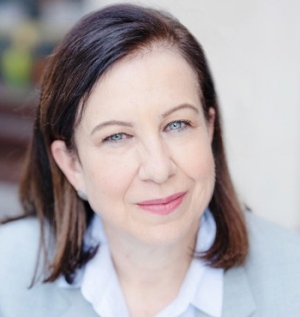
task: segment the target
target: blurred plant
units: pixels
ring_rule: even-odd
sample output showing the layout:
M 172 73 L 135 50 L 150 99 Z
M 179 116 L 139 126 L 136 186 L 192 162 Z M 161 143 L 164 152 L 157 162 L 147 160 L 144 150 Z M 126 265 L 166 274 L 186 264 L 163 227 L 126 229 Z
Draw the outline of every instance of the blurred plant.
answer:
M 12 31 L 10 38 L 10 44 L 3 52 L 0 63 L 1 63 L 2 76 L 5 83 L 12 86 L 19 87 L 28 87 L 31 82 L 33 63 L 34 63 L 33 59 L 32 52 L 34 48 L 38 43 L 40 39 L 38 30 L 34 22 L 30 21 L 27 21 L 20 24 L 16 29 Z

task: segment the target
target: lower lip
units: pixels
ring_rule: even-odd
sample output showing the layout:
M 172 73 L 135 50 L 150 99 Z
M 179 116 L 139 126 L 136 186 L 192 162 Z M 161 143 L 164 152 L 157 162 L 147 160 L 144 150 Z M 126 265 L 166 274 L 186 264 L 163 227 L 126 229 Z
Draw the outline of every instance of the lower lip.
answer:
M 144 204 L 138 204 L 139 207 L 144 210 L 150 213 L 158 215 L 166 215 L 170 214 L 176 210 L 181 204 L 184 198 L 185 194 L 184 192 L 182 195 L 171 201 L 167 203 L 157 204 L 148 204 L 142 205 Z

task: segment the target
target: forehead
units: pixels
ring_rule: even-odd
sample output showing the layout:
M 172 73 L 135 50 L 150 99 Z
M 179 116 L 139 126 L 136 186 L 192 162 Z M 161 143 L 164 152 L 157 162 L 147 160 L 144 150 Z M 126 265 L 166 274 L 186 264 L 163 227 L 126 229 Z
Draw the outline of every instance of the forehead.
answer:
M 179 103 L 192 103 L 199 102 L 200 98 L 200 91 L 196 73 L 188 63 L 176 49 L 171 50 L 164 47 L 158 47 L 142 51 L 129 56 L 121 60 L 111 67 L 94 86 L 89 97 L 86 102 L 84 111 L 93 116 L 102 111 L 104 115 L 109 113 L 114 114 L 123 111 L 125 107 L 128 111 L 146 109 L 150 104 L 154 107 L 160 107 L 163 111 L 166 106 L 175 106 Z M 137 107 L 127 107 L 128 105 Z

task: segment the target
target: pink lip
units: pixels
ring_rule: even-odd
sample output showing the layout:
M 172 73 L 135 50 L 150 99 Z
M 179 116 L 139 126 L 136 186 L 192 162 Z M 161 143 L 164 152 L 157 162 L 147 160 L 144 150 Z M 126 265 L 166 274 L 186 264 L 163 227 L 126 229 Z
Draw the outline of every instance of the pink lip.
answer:
M 144 210 L 151 213 L 159 215 L 166 215 L 171 213 L 177 209 L 182 202 L 186 192 L 182 192 L 160 199 L 148 200 L 137 203 L 138 206 Z

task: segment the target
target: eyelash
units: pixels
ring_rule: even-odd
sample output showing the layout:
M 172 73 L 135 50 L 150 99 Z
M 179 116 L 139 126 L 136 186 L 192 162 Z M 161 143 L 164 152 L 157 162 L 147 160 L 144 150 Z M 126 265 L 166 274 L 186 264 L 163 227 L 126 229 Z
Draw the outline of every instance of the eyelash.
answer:
M 103 139 L 103 142 L 112 142 L 116 143 L 124 139 L 124 137 L 118 139 L 114 139 L 114 137 L 119 136 L 124 136 L 129 137 L 131 136 L 127 134 L 122 132 L 118 132 L 120 133 L 116 133 L 109 136 Z
M 177 121 L 173 121 L 167 124 L 165 129 L 163 130 L 166 131 L 181 131 L 185 129 L 190 126 L 191 126 L 191 122 L 187 120 L 175 120 Z M 102 140 L 104 143 L 108 142 L 117 143 L 127 138 L 130 138 L 131 136 L 125 133 L 121 132 L 110 135 Z M 183 124 L 184 126 L 177 129 L 171 129 L 169 128 L 172 124 L 176 124 L 178 123 Z M 122 136 L 121 138 L 117 139 L 114 138 L 118 136 Z
M 178 128 L 180 129 L 168 129 L 172 131 L 172 130 L 175 131 L 179 131 L 183 130 L 189 126 L 191 126 L 191 122 L 187 120 L 175 120 L 177 121 L 173 121 L 166 125 L 168 126 L 164 129 L 167 130 L 167 127 L 169 127 L 173 124 L 179 123 L 184 125 L 185 126 Z

